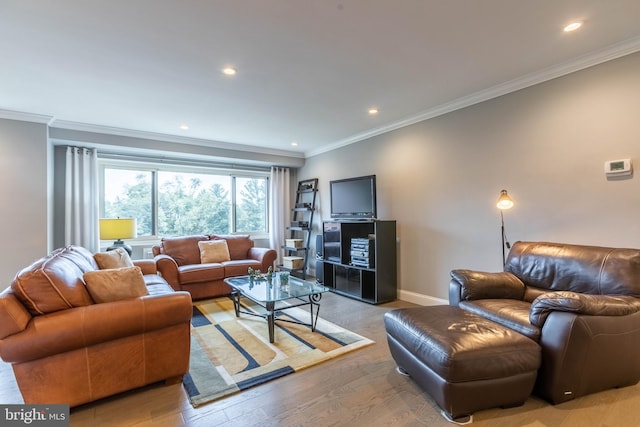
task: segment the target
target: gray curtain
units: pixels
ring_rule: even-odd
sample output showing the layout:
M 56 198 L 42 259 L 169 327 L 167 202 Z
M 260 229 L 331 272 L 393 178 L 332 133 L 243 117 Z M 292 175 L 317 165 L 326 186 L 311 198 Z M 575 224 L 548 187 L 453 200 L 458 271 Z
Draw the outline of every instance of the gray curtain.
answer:
M 270 190 L 269 207 L 270 229 L 270 247 L 276 250 L 278 256 L 276 262 L 277 265 L 281 265 L 284 254 L 282 247 L 284 245 L 287 231 L 287 225 L 291 215 L 290 200 L 290 168 L 272 167 L 270 177 Z
M 82 246 L 93 252 L 99 252 L 99 233 L 98 169 L 97 162 L 97 150 L 84 148 L 67 147 L 66 154 L 65 197 L 65 245 L 75 245 Z

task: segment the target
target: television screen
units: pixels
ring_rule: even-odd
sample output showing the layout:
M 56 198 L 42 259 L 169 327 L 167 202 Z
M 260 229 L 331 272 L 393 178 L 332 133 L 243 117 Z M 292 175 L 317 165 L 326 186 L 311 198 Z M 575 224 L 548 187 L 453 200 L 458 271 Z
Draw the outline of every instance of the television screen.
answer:
M 376 218 L 376 184 L 375 175 L 330 181 L 331 214 L 331 218 L 372 219 Z

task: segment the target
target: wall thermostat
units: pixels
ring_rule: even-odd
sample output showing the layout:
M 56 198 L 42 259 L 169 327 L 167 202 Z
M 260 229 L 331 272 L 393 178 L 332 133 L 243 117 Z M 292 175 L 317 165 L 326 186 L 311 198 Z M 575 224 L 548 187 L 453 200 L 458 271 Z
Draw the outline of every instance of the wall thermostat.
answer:
M 606 161 L 604 167 L 606 176 L 611 177 L 627 176 L 632 174 L 632 165 L 630 159 L 619 159 L 621 160 Z

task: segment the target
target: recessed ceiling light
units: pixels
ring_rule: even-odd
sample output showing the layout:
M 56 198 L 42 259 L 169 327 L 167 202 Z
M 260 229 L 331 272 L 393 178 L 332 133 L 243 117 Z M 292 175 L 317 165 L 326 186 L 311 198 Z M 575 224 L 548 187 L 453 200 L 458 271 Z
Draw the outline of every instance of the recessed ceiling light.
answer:
M 575 21 L 565 26 L 564 29 L 565 32 L 571 32 L 576 30 L 580 28 L 583 24 L 583 22 L 579 21 Z
M 189 126 L 185 124 L 183 124 L 178 127 L 182 130 L 189 130 Z
M 298 143 L 296 141 L 292 141 L 294 142 L 291 142 L 291 146 L 298 146 Z
M 238 70 L 234 67 L 230 66 L 225 66 L 222 70 L 223 74 L 230 76 L 236 75 L 237 71 Z
M 374 115 L 378 114 L 379 110 L 378 108 L 374 107 L 368 109 L 368 114 L 370 115 Z

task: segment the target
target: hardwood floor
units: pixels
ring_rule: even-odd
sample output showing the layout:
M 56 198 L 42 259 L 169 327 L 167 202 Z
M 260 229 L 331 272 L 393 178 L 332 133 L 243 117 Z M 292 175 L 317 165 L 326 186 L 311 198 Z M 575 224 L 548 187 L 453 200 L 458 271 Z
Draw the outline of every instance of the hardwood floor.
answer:
M 387 347 L 382 315 L 390 309 L 413 305 L 400 301 L 378 306 L 372 306 L 333 294 L 328 294 L 323 297 L 320 316 L 376 341 L 376 344 L 232 396 L 202 406 L 196 409 L 191 406 L 181 384 L 168 386 L 154 385 L 72 409 L 71 414 L 71 426 L 168 426 L 453 426 L 442 418 L 434 402 L 409 379 L 396 373 L 395 366 Z M 522 407 L 507 409 L 492 409 L 475 413 L 473 426 L 557 426 L 561 427 L 606 426 L 640 426 L 640 384 L 622 389 L 611 390 L 577 399 L 560 405 L 553 406 L 533 396 Z M 10 366 L 0 362 L 0 403 L 22 403 Z

